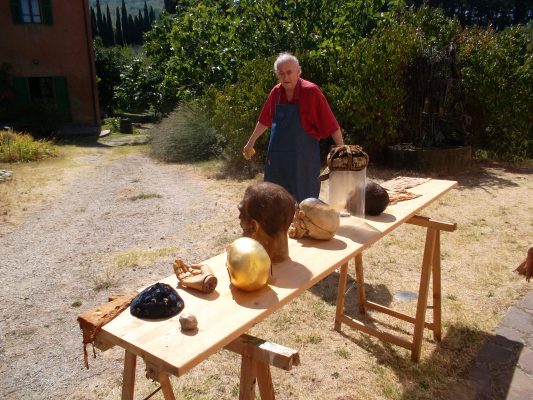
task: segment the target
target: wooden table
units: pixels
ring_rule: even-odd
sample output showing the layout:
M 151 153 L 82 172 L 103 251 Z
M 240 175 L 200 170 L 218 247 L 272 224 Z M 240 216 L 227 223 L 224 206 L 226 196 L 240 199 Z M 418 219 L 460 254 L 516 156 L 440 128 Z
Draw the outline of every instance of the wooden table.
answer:
M 418 360 L 424 326 L 434 330 L 436 339 L 440 339 L 440 267 L 439 230 L 455 230 L 455 226 L 415 215 L 456 186 L 457 182 L 433 179 L 409 190 L 422 196 L 390 206 L 380 216 L 363 219 L 353 217 L 341 218 L 341 224 L 335 237 L 329 241 L 318 241 L 310 239 L 289 240 L 290 259 L 273 265 L 273 274 L 267 287 L 252 293 L 243 292 L 231 286 L 225 264 L 227 255 L 221 254 L 205 261 L 211 268 L 219 281 L 216 291 L 208 295 L 191 290 L 178 289 L 185 303 L 185 311 L 193 314 L 197 317 L 199 329 L 194 335 L 181 333 L 178 317 L 157 321 L 147 321 L 131 316 L 128 309 L 102 328 L 96 339 L 96 346 L 104 350 L 115 345 L 125 348 L 123 399 L 133 399 L 136 356 L 142 357 L 147 365 L 147 370 L 152 372 L 151 377 L 160 382 L 166 399 L 174 399 L 168 375 L 181 376 L 219 350 L 225 347 L 241 353 L 244 361 L 261 355 L 251 356 L 250 347 L 242 346 L 244 333 L 252 327 L 339 268 L 341 272 L 335 326 L 338 331 L 343 323 L 412 350 L 412 360 Z M 427 231 L 416 318 L 405 316 L 366 300 L 363 285 L 362 251 L 405 222 L 427 227 Z M 361 310 L 371 307 L 415 324 L 413 343 L 380 332 L 375 332 L 344 314 L 344 300 L 348 262 L 355 257 Z M 425 322 L 430 275 L 433 271 L 433 296 L 437 303 L 433 325 Z M 177 287 L 177 278 L 172 275 L 159 281 Z M 273 398 L 273 390 L 261 391 L 261 398 Z M 241 386 L 241 399 L 253 398 L 253 393 L 244 393 Z M 289 355 L 283 362 L 290 364 L 296 360 Z M 245 382 L 241 369 L 241 384 Z M 261 381 L 261 370 L 256 378 Z

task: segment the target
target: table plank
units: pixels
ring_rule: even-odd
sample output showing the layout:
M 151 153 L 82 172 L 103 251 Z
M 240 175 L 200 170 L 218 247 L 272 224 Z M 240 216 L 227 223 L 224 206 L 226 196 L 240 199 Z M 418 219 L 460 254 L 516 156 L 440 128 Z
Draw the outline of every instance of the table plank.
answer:
M 329 241 L 319 241 L 307 238 L 289 241 L 290 259 L 273 265 L 273 273 L 266 288 L 250 293 L 241 291 L 231 286 L 225 265 L 227 256 L 223 253 L 203 262 L 209 265 L 218 279 L 218 285 L 214 293 L 204 294 L 193 290 L 181 288 L 177 289 L 185 303 L 185 311 L 194 314 L 198 321 L 198 331 L 194 334 L 185 334 L 180 331 L 179 316 L 164 320 L 153 321 L 143 320 L 131 316 L 128 309 L 105 326 L 99 334 L 99 339 L 120 346 L 152 363 L 160 366 L 169 373 L 180 376 L 260 322 L 364 250 L 456 186 L 458 182 L 433 179 L 409 190 L 422 196 L 390 206 L 381 215 L 362 219 L 354 217 L 341 218 L 341 224 L 335 237 Z M 159 281 L 177 287 L 177 279 L 174 274 Z

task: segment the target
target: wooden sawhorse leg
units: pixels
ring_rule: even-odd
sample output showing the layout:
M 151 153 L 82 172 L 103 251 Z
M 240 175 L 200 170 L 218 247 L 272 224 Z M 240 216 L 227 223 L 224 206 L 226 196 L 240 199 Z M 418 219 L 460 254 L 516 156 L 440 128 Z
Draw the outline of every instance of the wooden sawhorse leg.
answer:
M 367 300 L 364 287 L 364 276 L 362 258 L 362 254 L 355 255 L 356 276 L 358 287 L 359 306 L 361 313 L 365 313 L 367 308 L 373 309 L 414 324 L 413 338 L 412 342 L 367 325 L 358 320 L 351 318 L 344 314 L 345 292 L 348 268 L 347 264 L 341 266 L 335 322 L 335 330 L 340 331 L 343 322 L 353 328 L 400 346 L 411 350 L 411 361 L 419 362 L 424 328 L 433 329 L 435 341 L 440 341 L 442 336 L 441 317 L 441 275 L 440 252 L 440 230 L 452 232 L 457 228 L 457 224 L 436 221 L 426 217 L 414 216 L 405 222 L 412 224 L 422 226 L 427 228 L 416 312 L 415 318 L 396 311 L 376 303 Z M 433 324 L 425 321 L 431 277 L 433 273 Z
M 262 400 L 274 400 L 275 396 L 270 371 L 270 365 L 289 371 L 294 366 L 299 365 L 299 353 L 295 350 L 244 334 L 225 347 L 225 349 L 238 353 L 242 356 L 241 366 L 240 389 L 239 400 L 255 400 L 255 387 L 256 381 Z M 136 362 L 137 356 L 126 349 L 125 353 L 122 392 L 122 400 L 133 400 L 134 393 Z M 175 400 L 170 380 L 170 375 L 160 366 L 146 361 L 146 377 L 160 383 L 165 400 Z
M 299 365 L 299 353 L 295 350 L 273 343 L 246 334 L 245 333 L 224 348 L 242 355 L 239 400 L 251 400 L 255 399 L 255 387 L 256 381 L 259 391 L 261 400 L 275 400 L 275 395 L 270 370 L 270 366 L 272 366 L 289 371 L 294 366 Z
M 133 400 L 134 396 L 135 375 L 136 363 L 136 355 L 132 353 L 125 349 L 124 368 L 123 375 L 122 396 L 122 400 Z

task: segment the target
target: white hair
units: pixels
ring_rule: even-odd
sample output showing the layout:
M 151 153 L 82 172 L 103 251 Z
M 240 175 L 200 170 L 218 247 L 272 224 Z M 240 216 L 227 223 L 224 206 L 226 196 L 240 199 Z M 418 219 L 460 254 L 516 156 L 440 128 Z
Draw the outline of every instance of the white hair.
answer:
M 297 58 L 293 55 L 291 53 L 285 52 L 284 53 L 280 53 L 274 63 L 274 72 L 277 73 L 278 71 L 278 67 L 282 64 L 288 61 L 291 61 L 295 63 L 298 68 L 300 68 L 299 62 Z

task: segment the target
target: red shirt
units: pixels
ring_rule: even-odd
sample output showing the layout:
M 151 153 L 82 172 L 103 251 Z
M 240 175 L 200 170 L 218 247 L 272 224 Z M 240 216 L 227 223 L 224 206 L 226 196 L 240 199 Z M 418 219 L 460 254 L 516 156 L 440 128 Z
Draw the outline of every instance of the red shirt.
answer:
M 307 133 L 318 140 L 326 138 L 336 131 L 340 127 L 328 103 L 319 86 L 309 81 L 299 78 L 298 82 L 295 89 L 292 101 L 288 101 L 285 91 L 279 83 L 271 91 L 263 107 L 259 117 L 259 122 L 266 126 L 271 127 L 273 121 L 275 109 L 277 104 L 298 104 L 300 113 L 300 117 L 302 126 Z

